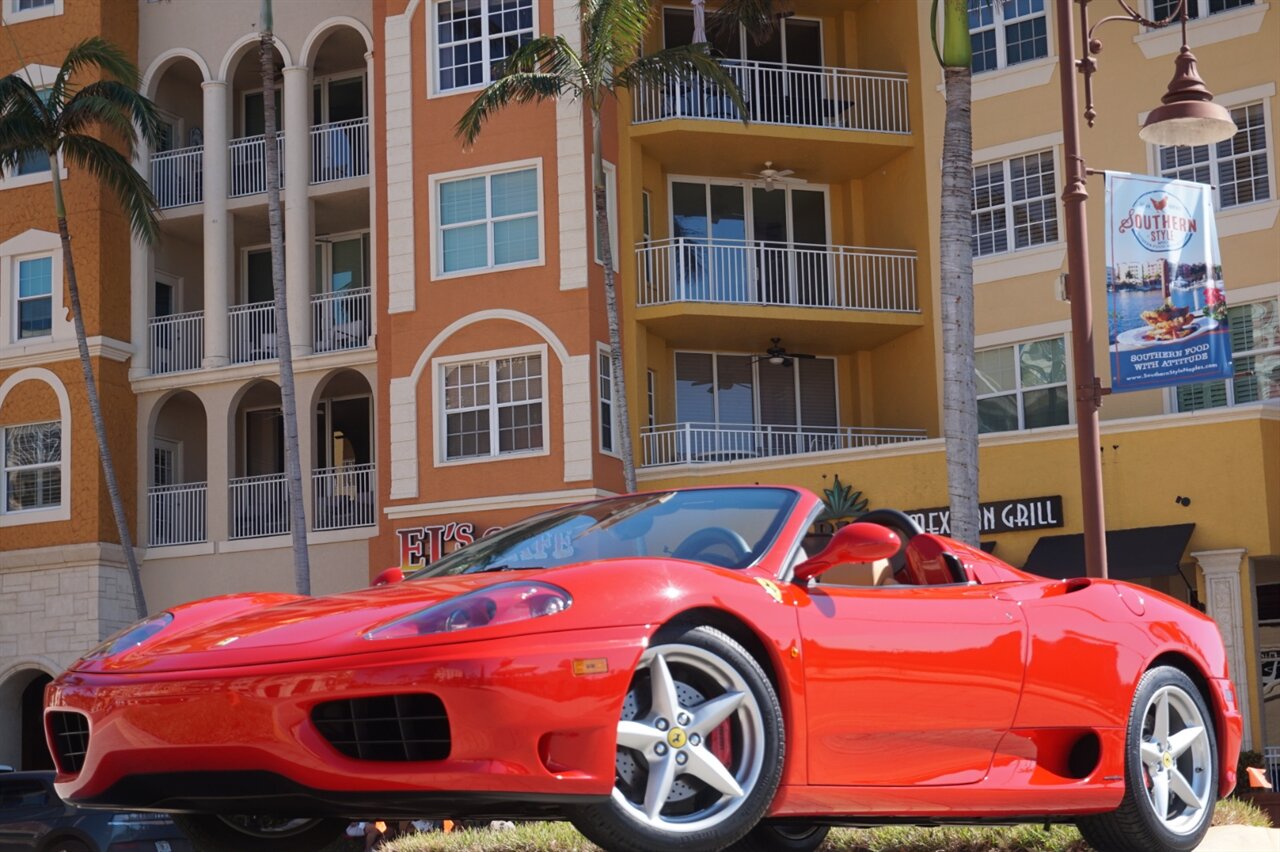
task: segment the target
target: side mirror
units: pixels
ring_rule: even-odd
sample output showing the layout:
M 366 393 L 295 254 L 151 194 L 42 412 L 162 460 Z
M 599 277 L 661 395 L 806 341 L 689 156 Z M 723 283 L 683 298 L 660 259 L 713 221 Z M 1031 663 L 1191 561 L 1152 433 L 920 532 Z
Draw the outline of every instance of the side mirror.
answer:
M 901 540 L 897 534 L 886 527 L 871 523 L 852 523 L 838 530 L 828 545 L 820 552 L 801 563 L 795 568 L 794 576 L 797 581 L 806 581 L 815 577 L 837 564 L 870 562 L 891 557 L 897 553 L 901 546 Z
M 399 567 L 393 566 L 382 571 L 373 581 L 371 585 L 374 587 L 399 583 L 403 581 L 404 577 L 403 570 Z

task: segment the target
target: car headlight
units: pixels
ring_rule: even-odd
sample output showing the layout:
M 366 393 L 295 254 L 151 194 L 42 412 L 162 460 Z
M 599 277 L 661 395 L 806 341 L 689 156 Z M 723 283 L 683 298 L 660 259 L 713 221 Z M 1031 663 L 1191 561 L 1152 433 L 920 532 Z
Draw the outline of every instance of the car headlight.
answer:
M 135 648 L 160 632 L 172 622 L 174 617 L 171 612 L 164 612 L 143 620 L 113 635 L 84 657 L 84 659 L 95 659 L 109 657 Z
M 501 583 L 448 600 L 375 628 L 364 634 L 365 639 L 395 639 L 449 632 L 484 626 L 499 626 L 556 614 L 565 610 L 572 604 L 572 597 L 563 589 L 547 583 L 517 581 Z

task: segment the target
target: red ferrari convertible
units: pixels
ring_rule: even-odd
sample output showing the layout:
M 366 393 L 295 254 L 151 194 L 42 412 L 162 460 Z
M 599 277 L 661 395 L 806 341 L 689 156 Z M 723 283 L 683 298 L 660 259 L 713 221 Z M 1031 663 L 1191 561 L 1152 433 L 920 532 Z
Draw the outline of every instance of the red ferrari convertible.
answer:
M 832 825 L 963 822 L 1075 822 L 1099 850 L 1191 850 L 1209 827 L 1216 799 L 1232 790 L 1242 727 L 1218 629 L 1209 618 L 1159 594 L 1123 583 L 1029 576 L 976 549 L 918 530 L 904 514 L 881 510 L 841 529 L 820 553 L 806 554 L 805 537 L 823 505 L 807 490 L 778 487 L 717 487 L 623 496 L 549 511 L 468 546 L 399 581 L 324 598 L 242 593 L 186 604 L 141 622 L 83 658 L 47 688 L 46 726 L 61 797 L 80 805 L 174 812 L 202 849 L 314 850 L 341 834 L 347 820 L 367 817 L 566 818 L 607 850 L 812 850 Z

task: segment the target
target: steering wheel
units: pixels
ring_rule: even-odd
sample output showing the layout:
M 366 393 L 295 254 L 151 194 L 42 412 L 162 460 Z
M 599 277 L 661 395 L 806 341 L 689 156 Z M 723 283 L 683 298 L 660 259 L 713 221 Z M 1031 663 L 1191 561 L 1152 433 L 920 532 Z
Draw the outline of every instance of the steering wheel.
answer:
M 672 554 L 676 558 L 706 562 L 720 567 L 731 568 L 741 567 L 749 560 L 752 554 L 751 548 L 740 534 L 730 529 L 716 526 L 699 530 L 686 537 L 675 549 Z M 721 547 L 730 551 L 729 555 L 711 552 L 715 547 Z
M 904 545 L 913 537 L 925 531 L 908 515 L 901 511 L 894 509 L 877 509 L 866 513 L 856 518 L 858 522 L 874 523 L 891 529 L 898 534 Z

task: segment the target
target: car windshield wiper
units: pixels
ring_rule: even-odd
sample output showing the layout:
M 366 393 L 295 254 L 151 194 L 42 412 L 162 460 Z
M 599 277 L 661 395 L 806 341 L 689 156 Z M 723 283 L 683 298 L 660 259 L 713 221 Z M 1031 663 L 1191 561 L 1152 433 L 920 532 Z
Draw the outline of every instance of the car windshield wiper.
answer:
M 501 572 L 521 570 L 541 570 L 545 566 L 531 565 L 514 565 L 504 563 L 468 569 L 462 573 L 466 574 L 485 573 Z

